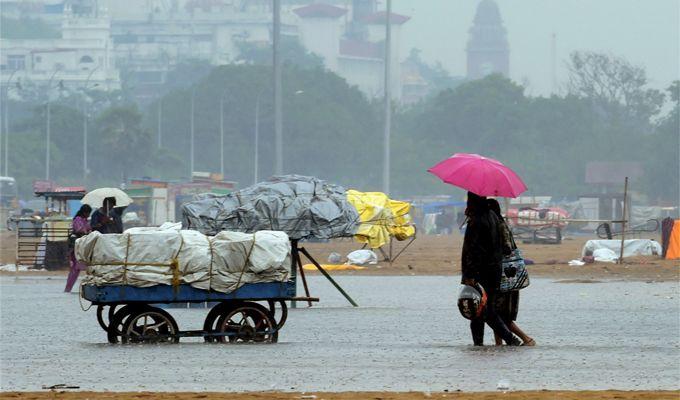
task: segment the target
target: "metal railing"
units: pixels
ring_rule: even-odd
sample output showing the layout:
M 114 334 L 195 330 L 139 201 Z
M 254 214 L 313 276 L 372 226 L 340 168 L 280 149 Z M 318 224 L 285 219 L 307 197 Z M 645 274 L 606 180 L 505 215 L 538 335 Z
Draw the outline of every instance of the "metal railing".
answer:
M 16 265 L 31 268 L 52 270 L 69 268 L 69 236 L 71 232 L 71 219 L 52 219 L 42 220 L 31 218 L 19 218 L 12 221 L 16 224 Z

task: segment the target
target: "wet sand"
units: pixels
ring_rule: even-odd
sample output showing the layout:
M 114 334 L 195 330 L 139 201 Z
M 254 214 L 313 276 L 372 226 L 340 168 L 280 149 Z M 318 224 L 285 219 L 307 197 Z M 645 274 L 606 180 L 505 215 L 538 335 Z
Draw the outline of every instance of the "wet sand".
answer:
M 459 400 L 488 400 L 501 398 L 509 400 L 588 400 L 592 399 L 643 400 L 677 400 L 680 396 L 680 391 L 540 391 L 508 392 L 504 393 L 496 392 L 469 393 L 459 392 L 452 393 L 442 392 L 425 393 L 421 392 L 354 392 L 332 393 L 325 392 L 303 393 L 257 392 L 242 393 L 186 392 L 165 393 L 151 392 L 130 392 L 122 393 L 100 392 L 47 392 L 14 392 L 0 393 L 0 399 L 35 400 L 135 400 L 154 400 L 158 399 L 179 400 L 194 400 L 198 399 L 215 400 L 241 400 L 250 399 L 273 400 L 296 400 L 300 399 L 315 400 L 353 400 L 357 399 L 394 400 L 448 398 Z
M 604 263 L 589 264 L 579 267 L 573 267 L 566 264 L 571 260 L 580 258 L 582 248 L 586 241 L 594 237 L 566 238 L 560 245 L 535 245 L 519 244 L 526 258 L 533 260 L 536 264 L 529 266 L 531 276 L 549 278 L 568 282 L 576 280 L 585 282 L 606 280 L 653 281 L 680 281 L 680 260 L 665 260 L 655 256 L 627 258 L 623 265 Z M 460 257 L 462 246 L 462 236 L 458 234 L 447 236 L 421 235 L 392 263 L 382 261 L 378 265 L 359 271 L 334 271 L 333 275 L 379 276 L 400 275 L 455 275 L 460 273 Z M 330 252 L 336 252 L 345 257 L 349 252 L 362 248 L 360 244 L 349 238 L 333 240 L 327 243 L 307 243 L 303 244 L 320 263 L 326 263 Z M 15 239 L 12 233 L 0 233 L 0 263 L 14 263 Z M 67 271 L 42 272 L 38 274 L 58 277 L 65 276 Z M 398 253 L 406 242 L 395 242 L 394 253 Z M 17 275 L 33 275 L 37 272 L 21 272 Z M 0 272 L 0 275 L 13 275 L 18 274 L 13 272 Z M 651 237 L 657 241 L 661 238 Z M 314 271 L 309 274 L 319 274 Z
M 680 260 L 666 260 L 656 256 L 634 257 L 625 259 L 624 264 L 600 263 L 588 264 L 578 267 L 569 266 L 568 261 L 581 258 L 582 249 L 586 241 L 595 237 L 575 237 L 566 239 L 559 245 L 518 244 L 526 258 L 533 260 L 536 264 L 528 266 L 531 276 L 551 278 L 558 280 L 596 280 L 665 281 L 680 281 Z M 460 274 L 460 256 L 462 249 L 462 236 L 458 234 L 447 236 L 420 235 L 393 263 L 383 262 L 360 271 L 336 272 L 332 274 L 369 275 L 453 275 Z M 322 243 L 305 243 L 304 245 L 320 263 L 325 263 L 330 253 L 335 251 L 345 257 L 351 251 L 358 249 L 362 246 L 349 238 Z M 406 242 L 394 242 L 394 254 L 398 253 Z M 649 237 L 657 241 L 661 238 Z M 380 253 L 376 252 L 381 260 Z

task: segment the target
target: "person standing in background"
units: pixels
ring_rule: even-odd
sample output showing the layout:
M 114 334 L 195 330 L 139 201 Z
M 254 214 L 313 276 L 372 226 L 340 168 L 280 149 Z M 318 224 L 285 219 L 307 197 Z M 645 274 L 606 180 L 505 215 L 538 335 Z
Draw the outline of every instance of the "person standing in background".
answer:
M 104 199 L 102 206 L 92 213 L 91 224 L 92 229 L 103 234 L 116 233 L 123 233 L 122 213 L 125 208 L 115 208 L 116 204 L 116 201 L 114 197 L 108 197 Z
M 76 260 L 74 244 L 76 239 L 89 234 L 92 230 L 88 221 L 91 211 L 91 207 L 86 204 L 81 206 L 81 207 L 74 217 L 72 224 L 72 232 L 69 238 L 69 248 L 70 269 L 64 292 L 71 292 L 80 272 L 81 271 L 87 269 L 86 265 Z

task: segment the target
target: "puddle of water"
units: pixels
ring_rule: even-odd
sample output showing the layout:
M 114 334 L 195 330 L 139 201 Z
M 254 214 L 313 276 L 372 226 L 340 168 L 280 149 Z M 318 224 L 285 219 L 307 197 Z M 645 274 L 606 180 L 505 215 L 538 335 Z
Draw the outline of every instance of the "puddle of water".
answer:
M 621 282 L 561 284 L 535 278 L 529 288 L 522 291 L 518 324 L 539 342 L 536 348 L 472 347 L 467 321 L 459 315 L 455 305 L 459 279 L 455 277 L 367 277 L 341 276 L 336 278 L 362 307 L 354 310 L 323 277 L 310 277 L 312 295 L 321 297 L 321 302 L 310 309 L 302 302 L 291 313 L 276 345 L 206 345 L 199 339 L 185 339 L 178 345 L 109 345 L 96 321 L 95 310 L 81 312 L 77 296 L 62 293 L 64 280 L 0 278 L 0 389 L 5 390 L 40 390 L 41 385 L 74 384 L 85 390 L 249 391 L 256 390 L 342 391 L 385 390 L 437 390 L 494 391 L 501 380 L 507 380 L 511 390 L 548 389 L 680 389 L 680 311 L 678 282 L 657 283 Z M 208 310 L 170 309 L 181 329 L 199 329 Z M 487 327 L 486 342 L 492 344 L 492 333 Z

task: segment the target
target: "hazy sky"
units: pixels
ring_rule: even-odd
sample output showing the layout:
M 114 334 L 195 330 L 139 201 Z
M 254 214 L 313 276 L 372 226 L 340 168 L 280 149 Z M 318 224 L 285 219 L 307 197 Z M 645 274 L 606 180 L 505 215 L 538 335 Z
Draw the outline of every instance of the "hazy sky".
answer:
M 680 0 L 496 0 L 507 30 L 511 53 L 510 58 L 511 78 L 519 82 L 529 80 L 528 92 L 534 94 L 549 94 L 551 89 L 551 34 L 556 33 L 557 81 L 563 83 L 566 77 L 565 63 L 570 52 L 577 50 L 603 51 L 624 57 L 633 63 L 646 67 L 652 86 L 665 89 L 671 81 L 680 78 Z M 406 56 L 410 48 L 415 47 L 422 49 L 422 56 L 429 62 L 439 61 L 454 75 L 465 76 L 465 48 L 478 0 L 393 0 L 393 11 L 413 17 L 403 26 L 402 39 L 402 56 Z

